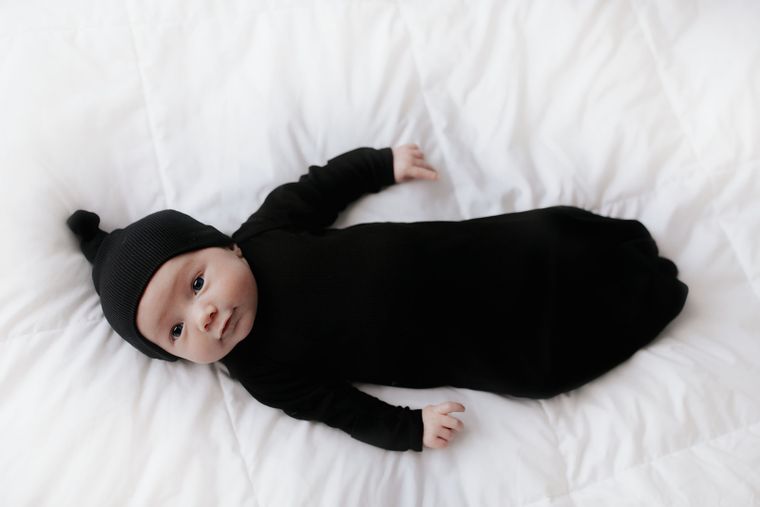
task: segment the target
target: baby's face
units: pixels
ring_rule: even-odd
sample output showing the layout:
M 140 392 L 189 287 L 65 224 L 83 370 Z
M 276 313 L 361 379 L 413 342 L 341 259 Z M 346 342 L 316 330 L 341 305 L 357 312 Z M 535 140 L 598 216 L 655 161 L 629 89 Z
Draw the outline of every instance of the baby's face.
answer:
M 198 250 L 177 256 L 164 263 L 150 280 L 138 306 L 137 315 L 137 327 L 144 337 L 176 356 L 196 363 L 209 364 L 222 358 L 250 333 L 257 312 L 258 294 L 256 282 L 251 270 L 238 245 L 226 248 L 214 247 Z

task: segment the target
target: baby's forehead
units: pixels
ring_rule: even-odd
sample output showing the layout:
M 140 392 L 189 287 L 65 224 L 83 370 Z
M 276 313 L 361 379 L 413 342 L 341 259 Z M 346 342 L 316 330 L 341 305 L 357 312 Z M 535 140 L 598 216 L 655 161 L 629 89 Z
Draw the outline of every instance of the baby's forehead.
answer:
M 138 319 L 142 313 L 149 315 L 153 313 L 150 310 L 164 305 L 171 300 L 177 289 L 177 282 L 190 267 L 195 262 L 200 258 L 195 251 L 187 254 L 183 254 L 172 258 L 163 263 L 152 276 L 145 287 L 138 306 Z
M 199 258 L 198 251 L 195 251 L 176 256 L 164 262 L 154 274 L 149 283 L 150 284 L 160 278 L 171 278 L 187 269 L 189 265 Z

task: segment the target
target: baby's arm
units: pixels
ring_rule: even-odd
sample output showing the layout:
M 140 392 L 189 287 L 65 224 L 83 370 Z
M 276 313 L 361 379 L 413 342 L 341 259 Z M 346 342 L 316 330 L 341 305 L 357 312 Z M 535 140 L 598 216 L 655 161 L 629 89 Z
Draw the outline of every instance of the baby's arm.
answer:
M 265 199 L 261 206 L 247 221 L 252 222 L 261 222 L 261 225 L 272 224 L 279 226 L 294 226 L 305 229 L 322 229 L 330 226 L 337 218 L 338 214 L 351 203 L 367 193 L 376 193 L 386 187 L 395 183 L 393 168 L 393 154 L 391 148 L 377 149 L 365 147 L 355 149 L 331 159 L 323 166 L 312 165 L 297 181 L 282 184 L 273 189 Z
M 376 149 L 367 147 L 358 148 L 328 160 L 325 166 L 312 165 L 296 182 L 285 183 L 273 189 L 257 211 L 247 221 L 260 221 L 263 227 L 267 224 L 279 226 L 293 225 L 309 229 L 321 229 L 331 225 L 348 205 L 368 193 L 376 193 L 388 186 L 415 179 L 437 179 L 437 173 L 425 160 L 421 150 L 416 145 L 408 144 L 393 148 Z
M 330 426 L 344 431 L 357 440 L 389 450 L 404 451 L 409 450 L 422 451 L 423 441 L 423 410 L 391 405 L 358 389 L 349 382 L 324 378 L 306 373 L 299 373 L 273 368 L 266 372 L 261 368 L 257 368 L 255 377 L 239 379 L 252 396 L 265 405 L 276 408 L 297 419 L 322 422 Z
M 423 446 L 431 448 L 446 448 L 464 425 L 460 420 L 447 414 L 466 410 L 462 404 L 451 401 L 427 406 L 423 410 L 391 405 L 358 389 L 347 381 L 319 379 L 307 374 L 295 375 L 273 369 L 267 376 L 260 374 L 256 380 L 241 379 L 242 383 L 255 398 L 266 405 L 276 408 L 297 419 L 322 422 L 330 426 L 344 431 L 357 440 L 389 450 L 402 451 L 411 450 L 422 451 Z

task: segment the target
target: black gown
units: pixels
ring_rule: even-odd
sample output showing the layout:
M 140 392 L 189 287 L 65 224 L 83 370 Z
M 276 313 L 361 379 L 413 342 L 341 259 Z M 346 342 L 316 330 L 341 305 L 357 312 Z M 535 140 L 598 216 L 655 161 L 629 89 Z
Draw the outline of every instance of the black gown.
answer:
M 341 210 L 364 195 L 394 184 L 392 149 L 360 148 L 329 160 L 325 166 L 313 166 L 295 182 L 285 183 L 272 190 L 258 210 L 233 234 L 255 276 L 260 297 L 252 333 L 221 360 L 255 399 L 299 419 L 320 421 L 345 431 L 358 440 L 390 450 L 422 450 L 422 410 L 393 406 L 354 387 L 356 382 L 420 388 L 450 385 L 522 397 L 545 398 L 574 389 L 610 370 L 654 339 L 683 308 L 689 290 L 677 277 L 676 264 L 660 256 L 654 239 L 639 221 L 604 217 L 575 207 L 558 206 L 460 221 L 382 222 L 360 224 L 340 229 L 330 228 Z

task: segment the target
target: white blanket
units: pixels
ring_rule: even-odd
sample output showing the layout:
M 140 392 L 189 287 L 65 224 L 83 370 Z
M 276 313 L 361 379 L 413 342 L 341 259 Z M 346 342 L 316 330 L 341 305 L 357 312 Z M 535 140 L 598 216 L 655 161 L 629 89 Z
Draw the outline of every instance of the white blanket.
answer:
M 752 0 L 434 0 L 233 0 L 9 0 L 0 2 L 0 188 L 2 237 L 0 303 L 0 506 L 74 505 L 281 506 L 303 505 L 458 506 L 760 505 L 760 140 L 760 3 Z M 113 230 L 158 209 L 176 208 L 231 234 L 276 185 L 296 179 L 307 167 L 359 146 L 381 147 L 418 142 L 441 179 L 401 184 L 355 202 L 333 226 L 375 221 L 457 220 L 559 204 L 575 205 L 610 216 L 640 219 L 651 230 L 664 256 L 674 259 L 691 291 L 684 311 L 651 345 L 608 374 L 573 392 L 540 402 L 448 387 L 420 390 L 362 384 L 358 387 L 388 402 L 418 408 L 450 399 L 465 404 L 464 429 L 449 448 L 400 453 L 374 448 L 323 424 L 297 420 L 257 402 L 218 365 L 171 364 L 146 358 L 112 332 L 102 315 L 88 264 L 64 221 L 77 207 L 99 212 L 104 230 Z

